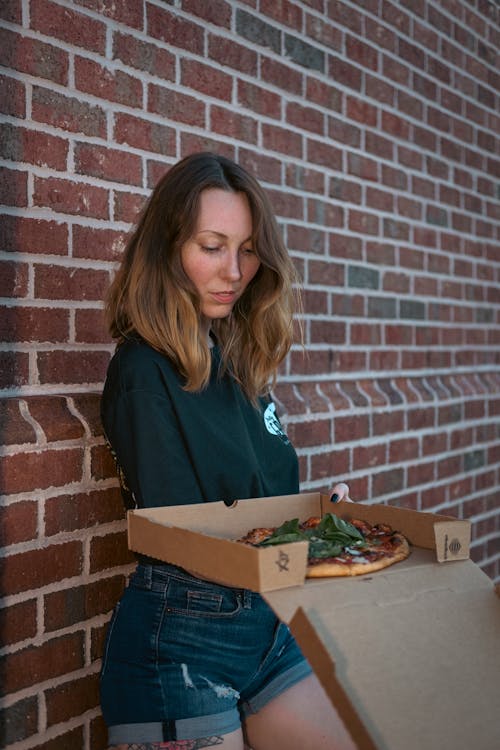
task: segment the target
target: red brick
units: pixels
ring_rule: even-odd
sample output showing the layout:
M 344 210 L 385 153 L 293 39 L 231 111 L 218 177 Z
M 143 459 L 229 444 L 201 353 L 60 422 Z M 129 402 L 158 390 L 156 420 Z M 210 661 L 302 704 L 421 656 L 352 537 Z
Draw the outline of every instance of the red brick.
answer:
M 91 452 L 91 470 L 92 478 L 97 481 L 104 479 L 108 479 L 116 476 L 116 467 L 109 450 L 106 445 L 101 445 L 97 446 L 93 446 Z
M 95 537 L 91 540 L 90 553 L 90 572 L 93 573 L 115 567 L 132 563 L 134 559 L 133 554 L 128 550 L 127 541 L 127 537 L 125 532 L 118 532 Z
M 66 85 L 68 81 L 69 57 L 67 52 L 57 47 L 32 38 L 24 37 L 17 33 L 6 29 L 0 29 L 0 47 L 2 51 L 2 62 L 4 66 L 23 73 L 52 81 L 61 85 Z
M 231 22 L 231 4 L 223 0 L 213 0 L 209 3 L 206 3 L 205 0 L 183 0 L 183 10 L 188 13 L 191 13 L 213 24 L 229 29 Z
M 390 411 L 383 413 L 379 413 L 373 414 L 373 424 L 372 429 L 374 435 L 386 435 L 404 431 L 405 427 L 405 416 L 403 411 L 397 410 L 399 411 Z
M 0 74 L 0 110 L 3 114 L 24 119 L 26 115 L 26 109 L 25 96 L 26 98 L 25 86 L 23 82 Z
M 258 132 L 257 121 L 248 116 L 239 114 L 229 109 L 222 108 L 215 105 L 211 105 L 210 110 L 210 129 L 212 133 L 217 133 L 225 136 L 244 141 L 248 144 L 257 144 Z
M 302 95 L 303 77 L 302 73 L 287 65 L 274 59 L 261 55 L 261 76 L 262 82 L 296 95 Z
M 124 192 L 115 189 L 114 194 L 113 219 L 117 221 L 133 224 L 137 221 L 144 206 L 146 200 L 146 196 L 133 193 L 128 191 Z
M 381 326 L 378 324 L 363 323 L 361 324 L 351 323 L 350 328 L 350 343 L 355 346 L 379 346 L 382 342 Z
M 260 5 L 260 12 L 290 27 L 295 30 L 302 28 L 303 12 L 301 8 L 287 0 L 261 0 Z
M 148 35 L 152 37 L 177 47 L 183 48 L 194 54 L 204 55 L 204 31 L 203 27 L 160 7 L 147 5 L 146 9 L 147 31 Z
M 366 191 L 366 203 L 367 207 L 380 210 L 381 211 L 389 213 L 393 213 L 394 207 L 394 194 L 379 189 L 368 187 Z
M 306 142 L 306 159 L 314 164 L 318 164 L 331 170 L 335 170 L 340 171 L 342 167 L 342 162 L 343 154 L 341 149 L 334 146 L 329 143 L 314 140 L 308 138 Z
M 49 208 L 56 212 L 80 215 L 96 218 L 105 219 L 109 218 L 108 195 L 107 190 L 83 183 L 77 183 L 64 179 L 35 177 L 34 192 L 33 198 L 36 206 Z
M 4 167 L 0 167 L 0 204 L 19 207 L 26 207 L 28 203 L 27 194 L 28 172 L 12 170 Z
M 111 343 L 111 337 L 107 329 L 102 309 L 84 309 L 75 311 L 75 341 L 85 343 Z
M 0 307 L 0 341 L 9 342 L 62 342 L 68 340 L 69 332 L 69 311 L 55 308 L 21 307 Z
M 126 114 L 116 114 L 115 121 L 114 136 L 118 143 L 124 143 L 136 148 L 144 149 L 145 151 L 159 153 L 166 155 L 172 155 L 175 151 L 175 134 L 173 129 L 162 124 L 143 119 Z
M 313 39 L 334 50 L 341 51 L 342 49 L 343 35 L 341 30 L 334 24 L 332 24 L 320 17 L 306 14 L 306 37 Z
M 362 31 L 362 21 L 363 17 L 361 13 L 348 7 L 340 0 L 328 0 L 327 5 L 327 17 L 337 26 L 345 27 L 356 33 L 357 35 L 361 35 Z
M 101 65 L 92 60 L 75 56 L 75 86 L 79 90 L 105 100 L 117 102 L 131 107 L 140 108 L 142 104 L 142 84 L 140 80 L 118 69 L 112 70 Z
M 187 123 L 191 126 L 204 127 L 206 122 L 205 103 L 196 98 L 168 88 L 154 85 L 150 85 L 148 89 L 148 110 L 156 114 L 159 114 L 168 119 Z
M 70 719 L 98 706 L 99 702 L 99 675 L 94 673 L 79 679 L 70 681 L 51 689 L 45 691 L 45 696 L 47 715 L 47 727 L 59 723 L 66 722 Z
M 306 99 L 310 102 L 314 102 L 326 108 L 340 113 L 343 109 L 343 102 L 345 97 L 342 91 L 328 83 L 311 77 L 306 80 Z
M 298 424 L 294 423 L 289 425 L 288 430 L 288 434 L 291 441 L 297 448 L 302 448 L 309 447 L 331 443 L 331 420 L 327 419 L 323 419 L 312 421 L 305 419 Z
M 239 164 L 252 174 L 259 180 L 279 184 L 281 181 L 281 159 L 262 154 L 262 153 L 239 147 L 238 152 L 238 158 Z
M 229 39 L 212 35 L 209 35 L 208 42 L 208 59 L 213 62 L 218 62 L 221 66 L 232 68 L 255 78 L 257 77 L 258 56 L 256 52 Z
M 25 419 L 20 410 L 20 398 L 0 398 L 0 430 L 2 437 L 2 443 L 4 446 L 11 445 L 17 445 L 29 443 L 36 443 L 36 434 L 32 425 Z
M 404 469 L 391 469 L 372 474 L 372 491 L 375 498 L 381 495 L 391 494 L 395 492 L 400 492 L 404 486 Z
M 323 255 L 325 247 L 325 233 L 321 230 L 314 229 L 302 226 L 289 225 L 287 233 L 287 246 L 289 250 L 298 250 L 310 253 L 317 253 Z
M 395 106 L 397 92 L 392 83 L 384 79 L 373 76 L 367 73 L 364 73 L 365 83 L 365 92 L 368 97 L 375 100 L 380 104 L 386 104 L 392 107 Z
M 71 482 L 80 481 L 82 476 L 83 451 L 78 448 L 54 450 L 49 449 L 19 453 L 3 457 L 3 469 L 0 479 L 0 491 L 10 494 L 48 488 L 52 486 L 63 486 Z
M 12 23 L 22 24 L 22 10 L 21 3 L 17 0 L 5 0 L 2 4 L 0 8 L 0 18 L 1 18 Z
M 348 225 L 350 230 L 358 234 L 379 235 L 379 217 L 375 214 L 370 214 L 365 211 L 360 211 L 352 209 L 349 209 L 348 220 Z
M 66 396 L 49 395 L 39 396 L 30 396 L 26 397 L 27 406 L 29 413 L 42 429 L 48 442 L 53 442 L 67 440 L 73 440 L 84 436 L 84 428 L 80 419 L 69 410 Z
M 142 30 L 144 23 L 144 16 L 142 3 L 131 3 L 130 0 L 96 0 L 77 0 L 77 4 L 90 9 L 127 26 Z
M 6 746 L 10 746 L 17 742 L 28 738 L 37 733 L 38 727 L 38 696 L 30 696 L 20 700 L 13 704 L 4 708 L 0 709 L 0 724 L 2 727 L 2 739 Z
M 0 507 L 0 542 L 2 546 L 7 546 L 21 542 L 32 540 L 37 536 L 38 517 L 37 503 L 30 501 L 21 501 Z
M 56 222 L 17 216 L 5 215 L 0 222 L 0 241 L 3 250 L 19 253 L 32 253 L 66 255 L 68 248 L 68 229 L 66 224 Z
M 378 67 L 378 62 L 379 54 L 377 48 L 365 43 L 358 37 L 354 37 L 350 35 L 346 35 L 346 54 L 349 59 L 357 65 L 376 71 Z
M 24 649 L 13 653 L 3 658 L 4 663 L 3 680 L 3 693 L 8 694 L 48 680 L 52 678 L 83 667 L 84 663 L 84 644 L 83 633 L 74 633 L 50 640 L 39 646 L 30 646 Z
M 109 277 L 107 272 L 98 270 L 52 265 L 35 264 L 35 296 L 40 299 L 63 300 L 102 300 L 109 284 Z
M 301 159 L 303 154 L 303 139 L 300 134 L 284 128 L 266 123 L 262 123 L 262 136 L 264 148 L 268 150 L 284 153 Z
M 58 92 L 34 86 L 33 91 L 33 101 L 32 110 L 34 120 L 46 123 L 65 130 L 103 137 L 106 135 L 106 115 L 104 109 L 96 105 L 81 101 L 75 98 L 66 96 Z
M 144 41 L 124 33 L 115 32 L 113 39 L 113 58 L 120 60 L 128 66 L 151 73 L 153 75 L 166 81 L 171 81 L 175 80 L 175 57 L 170 51 L 163 49 L 148 41 Z M 128 6 L 130 7 L 130 3 L 126 0 Z
M 27 639 L 35 637 L 37 630 L 37 599 L 30 599 L 11 606 L 6 606 L 0 609 L 0 630 L 2 634 L 2 642 L 3 646 L 15 644 Z
M 0 261 L 0 296 L 11 298 L 22 297 L 27 296 L 28 290 L 28 264 L 19 262 L 9 261 Z
M 102 351 L 74 351 L 54 350 L 50 352 L 38 352 L 37 361 L 40 384 L 87 383 L 99 383 L 103 382 L 109 361 L 109 354 Z
M 386 444 L 377 444 L 368 446 L 358 445 L 353 448 L 352 471 L 361 471 L 385 465 L 386 461 Z
M 101 396 L 100 391 L 94 392 L 77 393 L 72 396 L 72 400 L 76 409 L 88 428 L 92 437 L 103 437 L 100 413 L 100 400 Z
M 365 439 L 370 436 L 370 427 L 368 415 L 358 415 L 354 418 L 351 416 L 339 417 L 335 417 L 334 424 L 335 443 L 339 444 L 342 443 Z
M 347 122 L 333 117 L 328 117 L 328 132 L 329 138 L 336 142 L 340 142 L 347 145 L 359 148 L 361 141 L 361 130 L 351 122 Z
M 120 259 L 123 253 L 126 240 L 126 233 L 110 229 L 102 229 L 94 227 L 83 226 L 75 224 L 72 229 L 73 234 L 72 239 L 73 257 L 111 261 L 116 261 Z
M 44 598 L 44 623 L 46 633 L 61 629 L 106 613 L 112 610 L 123 591 L 125 583 L 125 576 L 119 575 L 100 580 L 86 585 L 62 589 L 56 592 L 46 594 Z
M 74 149 L 75 171 L 79 174 L 88 175 L 102 179 L 123 183 L 142 186 L 142 158 L 126 151 L 105 148 L 95 144 L 77 143 Z
M 310 457 L 311 465 L 311 476 L 313 480 L 321 479 L 333 476 L 348 476 L 350 468 L 349 449 L 330 451 L 326 453 L 315 453 Z
M 424 484 L 429 484 L 435 481 L 436 477 L 436 464 L 432 462 L 425 463 L 409 466 L 407 470 L 407 483 L 409 487 Z
M 4 557 L 2 564 L 2 591 L 4 595 L 14 594 L 34 589 L 81 574 L 83 562 L 82 542 L 72 541 L 43 548 L 11 555 Z
M 277 119 L 281 119 L 281 96 L 277 93 L 244 80 L 238 80 L 237 84 L 238 88 L 238 102 L 243 106 L 267 117 Z
M 329 345 L 336 344 L 343 344 L 346 339 L 346 323 L 333 320 L 320 320 L 322 321 L 310 320 L 310 339 L 311 343 L 328 343 Z
M 220 100 L 230 102 L 232 97 L 232 80 L 231 76 L 217 68 L 209 66 L 194 60 L 183 59 L 181 62 L 181 83 L 185 86 Z
M 19 387 L 27 384 L 29 379 L 29 355 L 24 353 L 16 352 L 0 352 L 0 388 Z
M 38 166 L 46 167 L 61 171 L 66 170 L 68 153 L 68 142 L 64 139 L 43 133 L 39 131 L 16 127 L 6 123 L 0 127 L 1 156 L 11 161 L 24 162 Z
M 303 106 L 295 102 L 286 104 L 286 117 L 287 123 L 296 127 L 321 135 L 325 135 L 325 116 L 321 111 L 311 107 Z
M 349 63 L 344 59 L 333 56 L 330 56 L 329 61 L 329 77 L 337 83 L 361 92 L 362 80 L 362 72 L 358 67 Z
M 69 532 L 113 522 L 124 519 L 125 515 L 121 494 L 118 486 L 86 493 L 68 494 L 46 499 L 45 505 L 45 522 L 46 534 L 50 536 L 64 531 Z
M 67 7 L 43 0 L 38 0 L 30 9 L 30 23 L 32 29 L 48 36 L 56 38 L 85 49 L 105 55 L 106 45 L 106 29 L 105 24 L 89 16 L 77 12 Z
M 369 158 L 358 155 L 351 152 L 348 156 L 348 172 L 357 176 L 364 180 L 372 180 L 376 181 L 378 178 L 378 166 L 377 162 Z
M 400 438 L 402 439 L 391 440 L 389 444 L 389 463 L 396 463 L 410 461 L 414 461 L 418 459 L 420 454 L 419 447 L 419 442 L 417 438 Z

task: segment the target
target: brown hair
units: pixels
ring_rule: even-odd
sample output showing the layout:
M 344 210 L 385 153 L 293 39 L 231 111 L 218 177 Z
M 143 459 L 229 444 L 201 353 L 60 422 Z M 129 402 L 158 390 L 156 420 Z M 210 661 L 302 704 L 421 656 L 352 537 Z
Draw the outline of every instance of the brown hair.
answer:
M 153 347 L 172 359 L 186 380 L 186 390 L 197 391 L 204 387 L 209 380 L 211 361 L 208 345 L 200 335 L 200 310 L 196 291 L 182 268 L 181 247 L 195 232 L 201 192 L 214 188 L 244 193 L 248 198 L 252 219 L 252 243 L 261 264 L 257 273 L 227 318 L 213 321 L 212 328 L 221 348 L 223 368 L 228 368 L 252 401 L 274 384 L 277 369 L 289 350 L 293 339 L 292 321 L 295 303 L 300 301 L 292 286 L 297 280 L 293 264 L 284 245 L 267 196 L 257 181 L 240 166 L 223 156 L 212 153 L 197 153 L 185 158 L 172 167 L 157 184 L 126 247 L 122 261 L 109 292 L 106 311 L 110 332 L 121 343 L 131 334 L 137 334 Z

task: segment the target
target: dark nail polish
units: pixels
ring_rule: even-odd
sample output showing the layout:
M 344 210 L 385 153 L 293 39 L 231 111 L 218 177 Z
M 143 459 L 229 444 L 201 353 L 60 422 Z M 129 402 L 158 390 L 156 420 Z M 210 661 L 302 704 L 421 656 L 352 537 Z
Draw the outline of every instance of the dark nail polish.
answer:
M 339 498 L 338 494 L 335 493 L 331 495 L 330 501 L 334 503 L 338 502 Z

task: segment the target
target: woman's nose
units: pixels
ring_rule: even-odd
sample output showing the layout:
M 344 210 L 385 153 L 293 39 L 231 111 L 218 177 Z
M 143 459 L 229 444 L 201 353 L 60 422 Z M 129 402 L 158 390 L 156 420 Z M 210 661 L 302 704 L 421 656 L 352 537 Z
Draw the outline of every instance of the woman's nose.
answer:
M 240 262 L 241 260 L 239 252 L 228 251 L 225 255 L 223 266 L 223 273 L 224 277 L 233 280 L 237 280 L 241 278 L 241 271 Z

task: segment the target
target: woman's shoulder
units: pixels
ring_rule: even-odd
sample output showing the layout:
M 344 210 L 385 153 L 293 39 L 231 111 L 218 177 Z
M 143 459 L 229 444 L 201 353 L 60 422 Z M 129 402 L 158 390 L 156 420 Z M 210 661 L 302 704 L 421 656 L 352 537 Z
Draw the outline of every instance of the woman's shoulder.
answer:
M 142 339 L 136 338 L 130 338 L 119 345 L 110 363 L 108 370 L 108 381 L 113 380 L 117 386 L 125 390 L 153 390 L 164 389 L 166 381 L 179 381 L 179 375 L 173 362 L 164 354 L 155 349 Z

